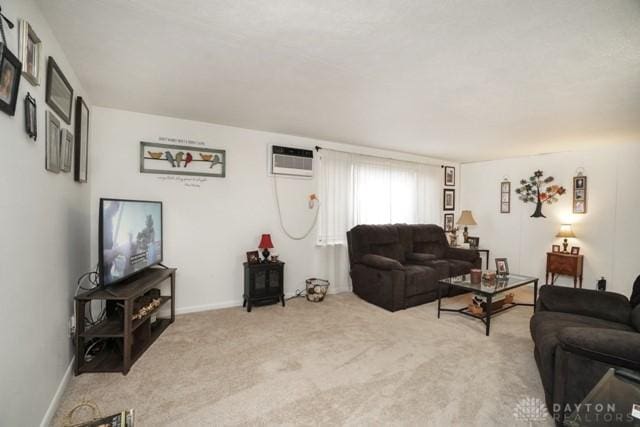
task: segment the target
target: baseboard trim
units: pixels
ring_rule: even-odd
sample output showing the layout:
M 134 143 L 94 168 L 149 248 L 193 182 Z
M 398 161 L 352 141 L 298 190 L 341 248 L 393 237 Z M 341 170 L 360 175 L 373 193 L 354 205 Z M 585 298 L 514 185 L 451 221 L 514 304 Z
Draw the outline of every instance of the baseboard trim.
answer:
M 40 425 L 42 427 L 49 427 L 52 423 L 53 418 L 60 404 L 61 399 L 73 374 L 73 368 L 75 360 L 75 357 L 72 358 L 55 393 L 45 414 Z
M 224 302 L 201 305 L 176 308 L 176 313 L 177 315 L 201 312 L 206 311 L 235 307 L 239 307 L 243 305 L 243 300 L 233 300 Z M 334 294 L 346 292 L 352 292 L 348 289 L 334 289 L 330 288 L 328 294 Z M 295 296 L 295 293 L 286 293 L 285 296 L 287 299 Z
M 219 309 L 235 307 L 242 306 L 243 302 L 242 300 L 235 300 L 231 301 L 194 306 L 183 307 L 181 308 L 176 308 L 176 314 L 186 314 Z

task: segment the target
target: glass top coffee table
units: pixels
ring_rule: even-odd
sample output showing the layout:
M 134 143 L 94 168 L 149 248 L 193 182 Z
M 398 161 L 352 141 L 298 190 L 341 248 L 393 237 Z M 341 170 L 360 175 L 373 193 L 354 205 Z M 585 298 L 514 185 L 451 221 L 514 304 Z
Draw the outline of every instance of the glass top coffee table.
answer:
M 485 312 L 477 314 L 470 311 L 468 305 L 462 308 L 456 309 L 441 308 L 442 286 L 438 286 L 438 319 L 441 312 L 454 312 L 482 320 L 486 326 L 486 335 L 489 336 L 490 332 L 490 324 L 492 315 L 505 311 L 516 306 L 531 306 L 535 308 L 538 290 L 538 278 L 513 274 L 502 278 L 497 276 L 493 284 L 483 279 L 479 284 L 472 284 L 470 280 L 470 275 L 468 274 L 463 276 L 453 277 L 440 280 L 438 284 L 445 285 L 464 290 L 469 291 L 484 298 Z M 494 309 L 492 307 L 494 299 L 499 295 L 510 290 L 533 283 L 534 287 L 533 304 L 514 302 L 504 303 L 500 308 Z

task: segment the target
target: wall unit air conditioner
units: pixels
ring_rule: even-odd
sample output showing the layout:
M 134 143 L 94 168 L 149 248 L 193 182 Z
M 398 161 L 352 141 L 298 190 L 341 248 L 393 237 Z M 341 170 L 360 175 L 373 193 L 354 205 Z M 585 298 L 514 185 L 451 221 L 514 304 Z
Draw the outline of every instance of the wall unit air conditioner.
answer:
M 313 150 L 273 145 L 269 149 L 269 175 L 282 175 L 308 178 L 313 176 Z

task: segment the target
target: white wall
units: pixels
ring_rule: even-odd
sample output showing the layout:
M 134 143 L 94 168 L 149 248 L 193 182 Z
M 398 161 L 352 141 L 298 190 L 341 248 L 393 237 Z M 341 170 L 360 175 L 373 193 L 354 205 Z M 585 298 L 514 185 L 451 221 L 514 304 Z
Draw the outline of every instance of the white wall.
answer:
M 637 164 L 640 159 L 640 144 L 617 145 L 588 151 L 568 152 L 466 164 L 461 165 L 462 183 L 461 209 L 471 209 L 478 224 L 470 230 L 470 235 L 479 236 L 481 246 L 490 248 L 492 257 L 507 257 L 512 271 L 537 276 L 544 280 L 546 252 L 551 250 L 551 245 L 561 243 L 562 239 L 554 237 L 561 223 L 572 223 L 578 239 L 570 239 L 569 245 L 579 246 L 585 258 L 584 275 L 584 288 L 594 288 L 601 275 L 606 277 L 609 290 L 629 295 L 633 281 L 640 272 L 638 243 L 640 239 L 640 224 L 637 213 L 640 209 L 640 169 Z M 530 218 L 536 205 L 522 203 L 513 192 L 522 178 L 527 179 L 537 168 L 556 178 L 555 182 L 564 186 L 568 191 L 557 204 L 544 206 L 543 211 L 547 218 Z M 583 215 L 572 214 L 572 178 L 578 168 L 584 168 L 584 173 L 588 178 L 588 213 Z M 507 176 L 512 183 L 512 202 L 510 214 L 500 214 L 500 182 Z M 560 278 L 556 283 L 573 286 L 571 278 Z
M 0 140 L 3 152 L 3 165 L 0 174 L 0 243 L 0 281 L 3 294 L 0 300 L 0 336 L 2 360 L 0 366 L 0 426 L 33 426 L 41 423 L 72 358 L 71 341 L 68 337 L 68 320 L 72 312 L 72 301 L 76 278 L 89 267 L 89 186 L 74 183 L 72 173 L 55 174 L 45 171 L 45 95 L 46 58 L 50 55 L 54 57 L 75 90 L 75 95 L 85 95 L 61 49 L 35 3 L 31 0 L 3 0 L 2 11 L 17 25 L 12 31 L 5 26 L 9 50 L 18 55 L 18 17 L 27 19 L 43 42 L 42 84 L 35 88 L 23 78 L 21 82 L 15 117 L 0 113 Z M 24 99 L 27 91 L 37 99 L 38 141 L 29 140 L 24 130 Z
M 179 268 L 177 283 L 177 307 L 181 312 L 241 304 L 242 290 L 242 265 L 246 251 L 255 250 L 261 233 L 271 233 L 276 251 L 285 263 L 285 293 L 290 294 L 304 287 L 304 279 L 311 277 L 333 278 L 344 276 L 332 271 L 337 264 L 333 252 L 315 247 L 315 229 L 306 240 L 294 241 L 286 238 L 279 225 L 273 189 L 273 179 L 267 176 L 267 150 L 270 143 L 309 147 L 317 145 L 409 160 L 416 160 L 438 164 L 442 162 L 420 157 L 277 134 L 102 108 L 94 108 L 93 115 L 91 158 L 93 166 L 91 172 L 92 241 L 93 259 L 97 259 L 97 214 L 99 197 L 108 197 L 159 200 L 164 201 L 165 264 Z M 227 157 L 227 178 L 209 178 L 198 187 L 188 187 L 179 182 L 165 182 L 157 175 L 139 173 L 139 141 L 157 142 L 159 137 L 179 138 L 205 142 L 208 147 L 226 149 Z M 294 235 L 299 235 L 312 223 L 313 213 L 307 206 L 307 195 L 317 191 L 316 180 L 278 178 L 285 224 Z M 333 281 L 333 292 L 348 289 L 349 283 Z

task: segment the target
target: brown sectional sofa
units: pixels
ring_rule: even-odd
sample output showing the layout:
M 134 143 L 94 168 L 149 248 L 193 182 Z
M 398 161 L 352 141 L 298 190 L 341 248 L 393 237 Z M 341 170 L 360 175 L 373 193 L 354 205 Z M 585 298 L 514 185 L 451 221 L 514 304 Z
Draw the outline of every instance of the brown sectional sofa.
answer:
M 350 271 L 354 293 L 371 303 L 391 311 L 396 311 L 435 300 L 436 298 L 440 279 L 469 273 L 471 268 L 480 268 L 481 260 L 477 251 L 450 247 L 443 229 L 436 225 L 418 225 L 397 224 L 393 225 L 359 225 L 350 230 L 347 235 L 349 249 Z M 449 287 L 440 291 L 447 297 L 457 293 Z

